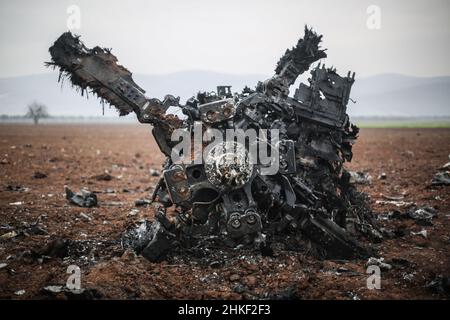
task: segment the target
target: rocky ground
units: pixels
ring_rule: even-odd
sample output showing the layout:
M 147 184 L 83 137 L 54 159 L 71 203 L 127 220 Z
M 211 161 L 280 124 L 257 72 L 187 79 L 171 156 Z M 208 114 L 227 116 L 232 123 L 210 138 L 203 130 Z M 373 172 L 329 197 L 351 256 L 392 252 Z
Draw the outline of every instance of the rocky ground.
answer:
M 90 298 L 145 299 L 215 299 L 293 298 L 310 299 L 449 299 L 450 253 L 450 186 L 430 187 L 431 179 L 450 158 L 450 129 L 363 129 L 354 150 L 354 161 L 348 167 L 352 170 L 366 172 L 372 177 L 372 182 L 359 187 L 370 195 L 371 204 L 385 235 L 385 240 L 375 245 L 377 258 L 385 258 L 381 264 L 381 290 L 368 290 L 367 285 L 367 260 L 339 261 L 320 261 L 307 254 L 306 248 L 295 248 L 276 244 L 273 256 L 264 256 L 255 251 L 214 248 L 173 253 L 163 262 L 151 263 L 120 246 L 120 236 L 125 229 L 143 219 L 152 218 L 153 212 L 150 206 L 135 207 L 135 200 L 148 197 L 159 177 L 150 172 L 159 169 L 164 159 L 151 136 L 150 129 L 142 125 L 0 125 L 0 299 Z M 69 204 L 64 195 L 65 184 L 75 191 L 85 186 L 97 194 L 99 206 L 87 209 Z M 60 289 L 70 275 L 66 271 L 69 265 L 80 266 L 82 293 Z M 433 207 L 437 213 L 430 222 L 412 218 L 407 214 L 423 206 Z

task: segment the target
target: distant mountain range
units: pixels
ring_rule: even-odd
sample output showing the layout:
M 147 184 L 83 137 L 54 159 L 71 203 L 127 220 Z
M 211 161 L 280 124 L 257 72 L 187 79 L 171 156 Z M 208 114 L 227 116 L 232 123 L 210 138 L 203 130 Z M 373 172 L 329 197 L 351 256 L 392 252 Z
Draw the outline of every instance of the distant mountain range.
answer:
M 356 116 L 400 116 L 405 117 L 444 116 L 450 116 L 450 76 L 434 77 L 415 77 L 396 74 L 383 74 L 360 79 L 356 81 L 353 88 L 351 97 L 356 100 L 356 104 L 349 104 L 349 114 Z
M 377 116 L 417 117 L 432 116 L 450 116 L 450 76 L 422 78 L 395 74 L 381 74 L 371 77 L 356 79 L 351 96 L 356 103 L 349 103 L 349 115 L 354 116 L 364 117 Z M 90 95 L 88 100 L 75 91 L 67 81 L 62 85 L 57 83 L 58 73 L 54 73 L 6 78 L 0 78 L 0 114 L 15 115 L 25 114 L 26 105 L 35 100 L 48 105 L 49 114 L 63 116 L 100 116 L 102 112 L 99 100 Z M 186 71 L 163 75 L 151 75 L 137 74 L 132 76 L 136 82 L 147 91 L 147 96 L 160 98 L 169 93 L 181 97 L 182 102 L 194 95 L 200 90 L 205 91 L 215 90 L 216 85 L 233 85 L 233 91 L 240 91 L 244 86 L 255 87 L 256 82 L 266 80 L 269 76 L 254 74 L 236 75 L 204 71 Z M 105 114 L 110 116 L 116 113 L 105 107 Z

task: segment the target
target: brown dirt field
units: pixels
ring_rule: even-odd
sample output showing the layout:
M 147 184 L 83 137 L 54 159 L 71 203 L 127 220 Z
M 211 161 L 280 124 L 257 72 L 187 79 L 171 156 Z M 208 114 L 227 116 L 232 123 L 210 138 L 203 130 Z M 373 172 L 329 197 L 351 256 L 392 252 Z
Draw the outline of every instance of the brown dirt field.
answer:
M 450 188 L 445 186 L 429 188 L 430 180 L 443 164 L 449 161 L 450 145 L 450 129 L 363 129 L 354 149 L 354 161 L 348 166 L 353 170 L 368 171 L 373 178 L 373 184 L 359 187 L 370 195 L 374 213 L 380 214 L 397 209 L 403 218 L 408 208 L 376 204 L 375 200 L 383 200 L 383 195 L 405 195 L 404 201 L 436 207 L 438 214 L 431 226 L 421 226 L 411 219 L 395 219 L 381 222 L 382 226 L 393 231 L 396 236 L 374 245 L 378 255 L 393 266 L 391 270 L 381 272 L 381 290 L 369 290 L 366 285 L 366 260 L 340 261 L 320 261 L 301 251 L 290 251 L 286 248 L 277 248 L 273 257 L 261 256 L 258 252 L 233 250 L 220 254 L 221 261 L 210 261 L 218 255 L 200 259 L 175 255 L 160 263 L 151 263 L 129 251 L 124 252 L 117 241 L 125 228 L 142 219 L 154 216 L 151 207 L 139 207 L 136 215 L 129 214 L 134 207 L 134 201 L 148 196 L 159 178 L 149 175 L 150 168 L 159 168 L 164 159 L 152 137 L 149 128 L 143 125 L 0 125 L 0 236 L 16 230 L 17 236 L 8 239 L 0 238 L 0 263 L 7 264 L 0 269 L 0 299 L 26 299 L 69 298 L 63 293 L 53 295 L 41 290 L 47 285 L 65 285 L 68 275 L 66 271 L 69 265 L 76 264 L 82 269 L 81 284 L 92 297 L 107 299 L 196 299 L 233 298 L 237 299 L 274 298 L 331 299 L 448 299 L 448 293 L 431 285 L 433 280 L 450 277 Z M 65 184 L 77 192 L 82 186 L 98 193 L 99 206 L 95 208 L 81 208 L 68 204 L 63 193 Z M 70 253 L 62 253 L 55 249 L 55 239 L 73 239 Z M 92 177 L 107 171 L 114 177 L 109 181 L 99 181 Z M 48 176 L 39 179 L 33 177 L 38 170 Z M 427 238 L 410 233 L 427 230 Z M 384 180 L 376 179 L 383 171 L 388 175 Z

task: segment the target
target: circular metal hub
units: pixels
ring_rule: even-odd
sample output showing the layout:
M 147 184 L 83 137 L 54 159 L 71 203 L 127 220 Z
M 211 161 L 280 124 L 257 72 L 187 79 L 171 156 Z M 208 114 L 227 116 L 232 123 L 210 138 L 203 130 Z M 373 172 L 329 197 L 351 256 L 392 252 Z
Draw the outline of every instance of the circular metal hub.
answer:
M 208 180 L 214 185 L 222 189 L 227 188 L 235 189 L 241 187 L 249 181 L 253 171 L 253 168 L 247 151 L 243 145 L 233 141 L 228 142 L 221 142 L 214 146 L 208 153 L 205 160 L 205 170 Z

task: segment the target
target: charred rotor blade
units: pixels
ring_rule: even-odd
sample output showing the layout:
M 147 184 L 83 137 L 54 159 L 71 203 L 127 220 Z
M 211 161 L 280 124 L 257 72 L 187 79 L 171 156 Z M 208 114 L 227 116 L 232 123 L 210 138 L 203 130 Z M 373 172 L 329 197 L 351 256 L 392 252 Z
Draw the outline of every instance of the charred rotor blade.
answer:
M 291 49 L 288 49 L 278 62 L 275 71 L 277 76 L 283 79 L 285 83 L 289 86 L 293 84 L 299 75 L 303 73 L 309 69 L 311 64 L 318 60 L 327 57 L 325 50 L 321 50 L 319 45 L 321 41 L 322 36 L 316 34 L 312 29 L 308 29 L 305 25 L 305 32 L 304 37 L 299 40 L 296 46 Z
M 145 91 L 138 86 L 132 79 L 132 73 L 124 67 L 117 64 L 117 58 L 107 49 L 96 47 L 89 49 L 80 41 L 78 36 L 74 36 L 69 31 L 60 36 L 49 50 L 52 58 L 51 62 L 47 63 L 48 66 L 58 67 L 62 76 L 69 78 L 73 85 L 82 89 L 82 95 L 85 90 L 89 89 L 104 101 L 117 108 L 121 116 L 134 111 L 141 122 L 147 122 L 166 127 L 176 127 L 182 122 L 171 115 L 170 120 L 165 114 L 167 107 L 157 99 L 148 99 L 145 95 Z

